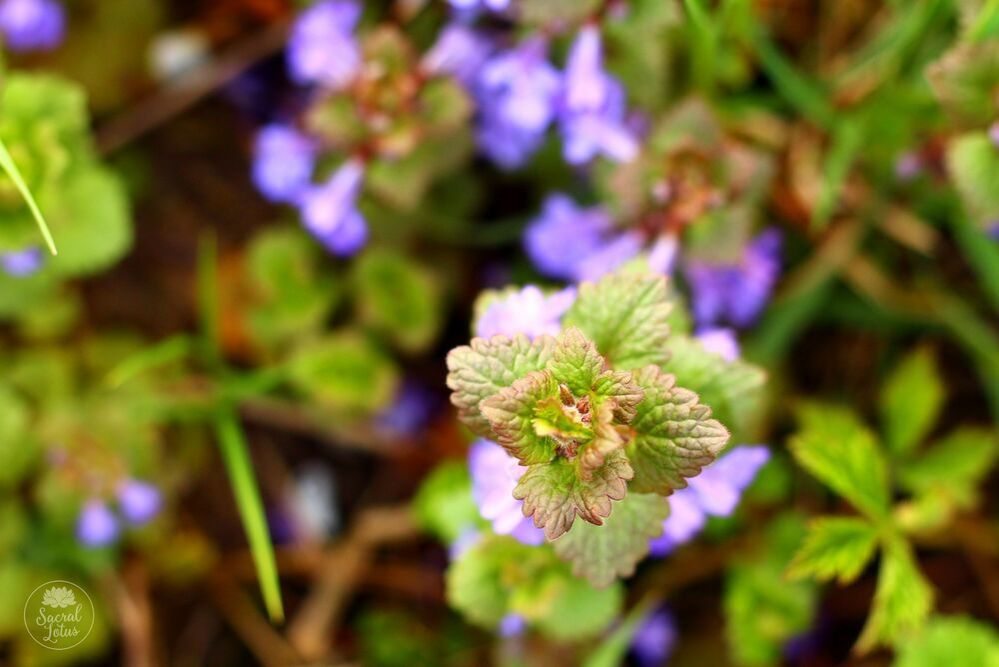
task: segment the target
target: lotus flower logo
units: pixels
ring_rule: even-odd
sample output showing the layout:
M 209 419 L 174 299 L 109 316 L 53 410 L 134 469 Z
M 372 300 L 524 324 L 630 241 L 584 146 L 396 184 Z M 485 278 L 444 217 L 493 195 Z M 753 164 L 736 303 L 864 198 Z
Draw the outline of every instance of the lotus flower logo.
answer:
M 74 592 L 70 589 L 64 586 L 54 586 L 44 591 L 42 600 L 42 604 L 49 607 L 58 608 L 64 608 L 72 606 L 76 604 L 76 598 Z

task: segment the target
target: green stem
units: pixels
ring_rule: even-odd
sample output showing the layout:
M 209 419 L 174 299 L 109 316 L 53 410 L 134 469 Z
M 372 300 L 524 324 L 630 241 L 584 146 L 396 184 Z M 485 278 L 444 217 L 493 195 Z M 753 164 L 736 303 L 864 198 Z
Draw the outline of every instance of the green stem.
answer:
M 4 143 L 0 139 L 0 166 L 8 175 L 27 204 L 46 244 L 52 255 L 57 255 L 58 253 L 55 243 L 48 226 L 34 198 L 26 184 L 17 166 Z

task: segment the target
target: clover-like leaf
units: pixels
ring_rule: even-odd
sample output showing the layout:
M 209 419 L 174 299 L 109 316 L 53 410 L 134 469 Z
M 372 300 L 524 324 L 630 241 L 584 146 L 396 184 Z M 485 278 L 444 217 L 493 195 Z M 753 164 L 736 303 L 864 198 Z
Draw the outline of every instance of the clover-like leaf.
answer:
M 598 351 L 617 370 L 631 370 L 650 364 L 662 365 L 670 357 L 665 345 L 669 335 L 668 317 L 671 307 L 667 295 L 665 277 L 648 274 L 620 273 L 606 276 L 596 283 L 585 282 L 580 286 L 578 297 L 564 318 L 565 326 L 576 326 L 595 343 Z
M 577 516 L 595 525 L 602 525 L 605 518 L 610 515 L 613 501 L 623 500 L 627 492 L 627 481 L 633 477 L 633 471 L 622 449 L 607 456 L 603 465 L 593 472 L 589 480 L 582 479 L 574 462 L 561 456 L 548 464 L 531 466 L 522 476 L 514 490 L 514 497 L 525 502 L 523 508 L 525 516 L 532 516 L 537 527 L 544 528 L 546 537 L 551 541 L 568 532 Z
M 559 396 L 559 385 L 549 371 L 534 371 L 481 402 L 480 411 L 490 424 L 494 439 L 524 465 L 549 463 L 556 454 L 556 438 L 591 438 L 590 428 L 563 409 Z
M 918 568 L 910 546 L 902 538 L 895 538 L 886 544 L 883 551 L 877 585 L 874 596 L 872 611 L 857 643 L 856 650 L 863 654 L 878 645 L 890 644 L 918 632 L 922 627 L 933 608 L 933 590 Z
M 531 341 L 526 336 L 520 335 L 512 339 L 505 336 L 496 336 L 490 339 L 474 338 L 469 345 L 453 349 L 447 356 L 448 375 L 447 383 L 452 392 L 451 401 L 458 409 L 458 417 L 478 436 L 494 438 L 489 422 L 479 411 L 480 403 L 533 371 L 542 370 L 551 357 L 554 341 L 551 337 L 543 336 Z
M 803 544 L 788 569 L 789 577 L 802 578 L 812 577 L 821 581 L 837 578 L 840 584 L 847 584 L 857 577 L 874 554 L 878 539 L 878 528 L 873 524 L 858 517 L 820 517 L 811 523 Z
M 669 513 L 669 506 L 665 498 L 655 494 L 630 493 L 625 499 L 616 504 L 613 512 L 602 526 L 583 524 L 579 525 L 554 543 L 555 552 L 562 558 L 572 563 L 573 573 L 586 578 L 595 586 L 608 586 L 618 577 L 627 577 L 634 573 L 636 564 L 648 553 L 650 540 L 660 536 L 663 530 L 662 525 Z
M 635 435 L 625 448 L 635 473 L 630 487 L 634 492 L 667 495 L 676 489 L 686 487 L 686 478 L 697 475 L 704 466 L 712 462 L 728 441 L 728 431 L 718 421 L 711 418 L 711 409 L 699 403 L 697 395 L 676 385 L 674 377 L 653 366 L 649 366 L 634 374 L 635 383 L 643 389 L 645 397 L 638 407 L 636 416 L 630 423 Z

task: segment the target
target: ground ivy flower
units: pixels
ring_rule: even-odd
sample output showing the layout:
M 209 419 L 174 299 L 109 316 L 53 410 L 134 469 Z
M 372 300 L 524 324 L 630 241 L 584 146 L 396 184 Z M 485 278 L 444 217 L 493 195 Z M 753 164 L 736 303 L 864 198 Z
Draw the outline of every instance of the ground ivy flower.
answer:
M 650 550 L 653 555 L 662 556 L 671 552 L 677 547 L 693 539 L 703 528 L 709 516 L 730 516 L 738 506 L 742 493 L 751 483 L 759 470 L 769 459 L 769 450 L 762 446 L 742 446 L 734 449 L 707 467 L 697 476 L 690 479 L 687 487 L 679 490 L 669 497 L 670 515 L 663 523 L 663 535 L 650 543 Z
M 523 515 L 523 501 L 515 499 L 513 495 L 514 488 L 526 470 L 499 445 L 489 440 L 479 439 L 472 444 L 469 450 L 469 468 L 472 480 L 472 492 L 481 515 L 491 522 L 494 533 L 510 535 L 524 543 L 535 545 L 544 543 L 544 533 L 533 525 L 530 519 Z
M 1 0 L 0 5 L 0 31 L 3 35 L 6 44 L 12 51 L 26 51 L 49 50 L 59 45 L 63 40 L 65 29 L 65 11 L 62 5 L 55 0 Z
M 581 208 L 567 195 L 560 193 L 548 195 L 543 204 L 541 213 L 529 223 L 524 236 L 525 250 L 539 271 L 551 277 L 576 282 L 580 276 L 579 266 L 586 258 L 599 252 L 605 245 L 606 239 L 612 235 L 613 221 L 609 213 L 602 207 Z
M 462 11 L 466 11 L 487 10 L 495 12 L 500 12 L 509 8 L 512 0 L 448 0 L 449 4 L 456 9 Z
M 40 248 L 36 247 L 30 247 L 23 250 L 10 252 L 0 253 L 0 270 L 12 277 L 26 277 L 40 270 L 44 261 L 44 257 Z
M 367 226 L 357 206 L 357 201 L 363 181 L 365 167 L 358 159 L 350 159 L 341 166 L 326 183 L 310 188 L 301 197 L 300 206 L 304 227 L 333 254 L 339 256 L 349 256 L 361 249 L 367 240 Z
M 162 495 L 157 487 L 148 483 L 133 479 L 127 479 L 118 486 L 117 493 L 118 504 L 122 515 L 129 523 L 139 525 L 149 522 L 158 514 L 162 506 Z
M 734 330 L 730 328 L 719 327 L 717 328 L 706 328 L 699 331 L 696 335 L 697 340 L 701 343 L 704 348 L 721 356 L 727 361 L 734 361 L 740 357 L 740 347 Z
M 781 236 L 777 229 L 767 229 L 750 242 L 738 262 L 727 264 L 714 264 L 698 260 L 686 262 L 684 272 L 692 292 L 692 308 L 694 317 L 699 326 L 710 326 L 725 322 L 741 328 L 751 325 L 756 319 L 769 299 L 780 272 L 780 258 Z
M 332 90 L 339 90 L 349 85 L 361 67 L 362 57 L 360 46 L 353 33 L 361 14 L 361 4 L 349 0 L 325 0 L 304 11 L 297 19 L 290 33 L 286 56 L 291 77 L 297 82 L 303 84 L 317 84 Z
M 666 608 L 660 608 L 646 616 L 632 638 L 630 646 L 630 652 L 640 667 L 659 667 L 665 664 L 674 649 L 677 639 L 677 632 L 675 620 L 672 614 Z
M 472 85 L 492 52 L 493 47 L 489 39 L 471 27 L 453 23 L 443 29 L 434 44 L 421 60 L 421 68 L 430 75 L 450 75 L 466 86 Z
M 626 109 L 624 89 L 620 82 L 606 72 L 603 66 L 602 41 L 598 26 L 590 24 L 581 29 L 571 47 L 566 65 L 565 82 L 560 111 L 560 126 L 563 136 L 565 159 L 571 164 L 581 164 L 589 161 L 599 154 L 618 162 L 626 162 L 635 158 L 639 148 L 637 139 L 626 123 Z
M 567 288 L 547 295 L 537 286 L 529 285 L 517 290 L 504 293 L 492 299 L 475 323 L 475 335 L 487 338 L 500 334 L 511 336 L 523 334 L 532 339 L 543 334 L 557 335 L 561 328 L 561 318 L 574 301 L 576 292 L 574 288 Z
M 547 59 L 547 42 L 542 38 L 536 37 L 527 40 L 516 47 L 493 56 L 482 68 L 474 87 L 479 113 L 477 136 L 480 149 L 491 159 L 504 168 L 514 168 L 522 165 L 542 143 L 544 135 L 555 116 L 562 81 L 559 73 Z
M 77 539 L 84 545 L 93 547 L 104 546 L 114 541 L 119 533 L 119 522 L 106 503 L 98 499 L 90 499 L 85 504 L 78 517 L 76 529 Z
M 313 140 L 291 127 L 278 124 L 271 124 L 263 128 L 257 135 L 255 142 L 253 168 L 253 180 L 259 191 L 272 202 L 295 203 L 310 185 L 317 155 L 317 146 Z

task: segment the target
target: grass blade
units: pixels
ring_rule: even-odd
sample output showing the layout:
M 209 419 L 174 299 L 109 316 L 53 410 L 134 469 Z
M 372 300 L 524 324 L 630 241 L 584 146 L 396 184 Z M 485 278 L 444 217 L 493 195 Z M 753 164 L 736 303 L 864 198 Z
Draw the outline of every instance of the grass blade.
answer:
M 243 432 L 233 409 L 223 409 L 216 418 L 215 428 L 223 460 L 229 476 L 256 570 L 263 600 L 269 616 L 273 622 L 282 622 L 284 618 L 276 561 L 258 485 Z
M 0 139 L 0 166 L 8 175 L 27 204 L 36 222 L 48 248 L 52 255 L 57 255 L 58 253 L 54 240 L 42 213 L 7 148 L 5 144 Z

